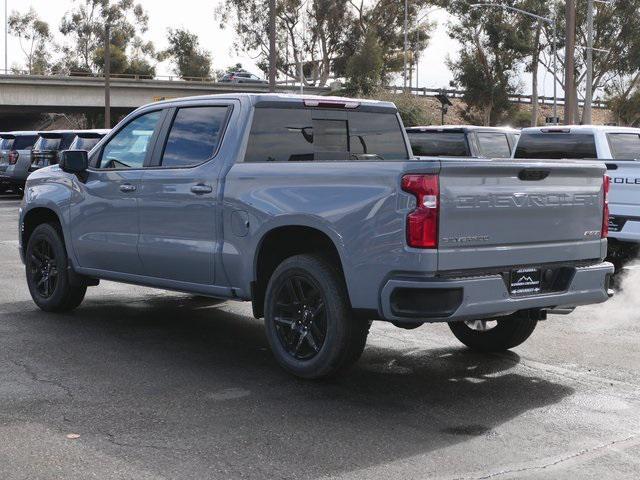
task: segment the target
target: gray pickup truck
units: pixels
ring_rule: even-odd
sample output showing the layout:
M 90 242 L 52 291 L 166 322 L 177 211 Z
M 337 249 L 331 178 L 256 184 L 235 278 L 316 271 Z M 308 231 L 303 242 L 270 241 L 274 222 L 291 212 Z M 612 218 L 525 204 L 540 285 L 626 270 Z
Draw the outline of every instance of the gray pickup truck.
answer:
M 430 322 L 448 322 L 455 336 L 469 347 L 484 351 L 507 350 L 525 341 L 548 312 L 566 312 L 570 307 L 606 301 L 612 265 L 606 262 L 606 194 L 608 184 L 604 165 L 566 161 L 414 158 L 398 113 L 393 103 L 338 98 L 259 94 L 231 94 L 173 100 L 146 105 L 128 116 L 89 152 L 62 152 L 59 164 L 38 170 L 29 177 L 19 218 L 19 239 L 29 289 L 35 303 L 45 311 L 67 311 L 80 305 L 87 287 L 106 279 L 219 298 L 252 301 L 254 317 L 264 317 L 267 337 L 278 362 L 295 375 L 312 379 L 332 375 L 354 363 L 363 351 L 372 320 L 384 320 L 408 329 Z

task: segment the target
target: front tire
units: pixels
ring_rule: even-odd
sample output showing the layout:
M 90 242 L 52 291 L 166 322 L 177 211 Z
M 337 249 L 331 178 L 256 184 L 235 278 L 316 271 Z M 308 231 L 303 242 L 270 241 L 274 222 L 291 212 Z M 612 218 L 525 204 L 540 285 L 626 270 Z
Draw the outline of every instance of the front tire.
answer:
M 319 255 L 296 255 L 285 260 L 278 266 L 268 282 L 265 301 L 265 324 L 266 334 L 275 358 L 284 369 L 297 376 L 309 379 L 315 379 L 333 376 L 345 370 L 358 360 L 364 349 L 369 329 L 369 321 L 354 318 L 342 274 L 329 262 Z
M 87 286 L 71 286 L 67 269 L 68 263 L 67 255 L 61 232 L 53 224 L 41 224 L 35 228 L 29 239 L 25 253 L 26 275 L 28 287 L 32 298 L 38 307 L 47 312 L 65 312 L 75 309 L 83 301 Z
M 528 339 L 533 332 L 537 324 L 537 320 L 524 316 L 514 315 L 497 319 L 451 322 L 448 324 L 455 337 L 466 346 L 473 350 L 484 352 L 502 352 L 518 346 Z

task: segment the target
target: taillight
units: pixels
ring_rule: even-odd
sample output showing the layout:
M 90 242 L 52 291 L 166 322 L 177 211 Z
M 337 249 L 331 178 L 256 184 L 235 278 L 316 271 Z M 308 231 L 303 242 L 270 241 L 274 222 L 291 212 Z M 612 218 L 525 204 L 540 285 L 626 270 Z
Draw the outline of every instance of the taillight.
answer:
M 438 244 L 439 192 L 439 179 L 438 175 L 405 175 L 402 179 L 402 190 L 412 194 L 416 197 L 417 202 L 416 207 L 407 217 L 407 223 L 406 232 L 408 245 L 417 248 L 437 248 Z
M 19 157 L 19 153 L 16 151 L 10 151 L 8 154 L 8 163 L 12 165 L 14 165 L 16 164 Z
M 603 180 L 603 198 L 604 204 L 603 213 L 601 234 L 601 238 L 607 238 L 609 231 L 609 208 L 608 197 L 610 189 L 611 179 L 608 175 L 604 175 Z

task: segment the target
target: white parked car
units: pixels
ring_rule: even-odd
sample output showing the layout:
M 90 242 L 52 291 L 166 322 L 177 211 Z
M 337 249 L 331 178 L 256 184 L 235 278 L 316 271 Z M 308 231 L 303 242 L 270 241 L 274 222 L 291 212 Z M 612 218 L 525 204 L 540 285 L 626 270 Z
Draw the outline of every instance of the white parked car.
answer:
M 629 260 L 637 257 L 640 249 L 640 128 L 584 125 L 582 126 L 555 126 L 523 128 L 513 158 L 562 159 L 598 159 L 605 162 L 611 179 L 611 189 L 609 197 L 609 257 L 618 270 Z

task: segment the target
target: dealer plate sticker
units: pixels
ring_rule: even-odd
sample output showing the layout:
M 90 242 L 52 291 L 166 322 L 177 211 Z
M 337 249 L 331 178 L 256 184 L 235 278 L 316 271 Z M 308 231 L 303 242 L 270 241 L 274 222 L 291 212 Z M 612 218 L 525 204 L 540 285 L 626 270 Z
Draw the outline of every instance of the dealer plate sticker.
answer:
M 541 292 L 541 268 L 522 268 L 522 269 L 511 270 L 511 275 L 510 292 L 514 295 L 527 295 L 536 294 Z

